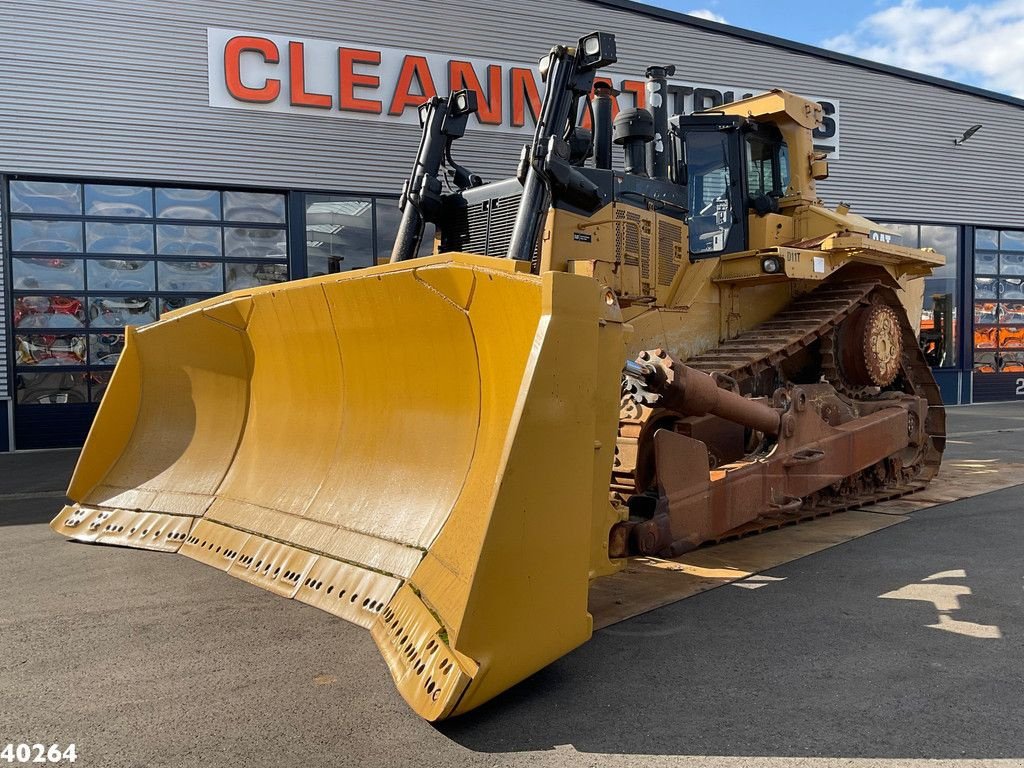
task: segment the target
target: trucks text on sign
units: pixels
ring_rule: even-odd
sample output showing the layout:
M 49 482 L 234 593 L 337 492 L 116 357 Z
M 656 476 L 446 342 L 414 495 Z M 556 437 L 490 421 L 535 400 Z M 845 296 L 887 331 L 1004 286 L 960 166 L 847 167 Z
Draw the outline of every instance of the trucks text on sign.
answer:
M 208 27 L 209 101 L 211 106 L 297 114 L 314 114 L 395 123 L 418 124 L 417 107 L 428 98 L 466 87 L 478 92 L 479 111 L 474 119 L 480 129 L 532 132 L 544 89 L 535 65 L 501 62 L 473 57 L 360 45 L 277 34 Z M 671 113 L 690 113 L 764 92 L 754 89 L 670 80 L 668 90 Z M 823 126 L 814 134 L 817 148 L 837 154 L 839 144 L 839 101 L 832 99 L 812 98 L 821 103 L 825 117 Z M 609 78 L 620 93 L 618 107 L 644 106 L 644 79 L 614 74 Z

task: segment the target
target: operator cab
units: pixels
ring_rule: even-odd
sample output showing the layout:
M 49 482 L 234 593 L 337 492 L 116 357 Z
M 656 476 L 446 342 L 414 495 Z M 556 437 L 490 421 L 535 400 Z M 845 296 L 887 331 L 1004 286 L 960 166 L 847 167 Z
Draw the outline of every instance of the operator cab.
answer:
M 687 188 L 689 252 L 692 261 L 743 251 L 748 248 L 747 216 L 750 212 L 759 215 L 776 212 L 789 184 L 788 150 L 781 133 L 774 124 L 756 122 L 740 116 L 716 114 L 675 116 L 671 121 L 675 139 L 676 181 Z

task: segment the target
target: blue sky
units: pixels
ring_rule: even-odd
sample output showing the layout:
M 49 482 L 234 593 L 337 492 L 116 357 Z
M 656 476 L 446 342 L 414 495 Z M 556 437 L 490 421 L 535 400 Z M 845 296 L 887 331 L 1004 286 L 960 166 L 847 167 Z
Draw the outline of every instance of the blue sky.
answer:
M 866 2 L 775 0 L 755 3 L 744 0 L 641 0 L 649 4 L 720 21 L 736 26 L 870 59 L 1024 98 L 1024 0 L 870 0 Z

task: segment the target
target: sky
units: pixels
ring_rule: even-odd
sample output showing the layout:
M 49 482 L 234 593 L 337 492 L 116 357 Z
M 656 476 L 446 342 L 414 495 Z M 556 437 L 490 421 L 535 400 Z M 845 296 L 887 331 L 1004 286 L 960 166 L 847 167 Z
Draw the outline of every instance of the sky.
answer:
M 787 0 L 754 3 L 747 0 L 641 0 L 646 3 L 764 33 L 1019 97 L 1024 99 L 1024 0 L 866 0 L 862 2 Z

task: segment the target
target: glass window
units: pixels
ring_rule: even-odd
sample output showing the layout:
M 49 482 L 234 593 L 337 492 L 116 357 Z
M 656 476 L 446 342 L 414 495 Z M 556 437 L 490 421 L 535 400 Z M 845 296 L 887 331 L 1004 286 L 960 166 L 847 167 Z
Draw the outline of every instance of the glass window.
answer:
M 104 259 L 90 259 L 87 263 L 87 271 L 88 287 L 90 291 L 152 291 L 156 289 L 155 276 L 155 266 L 152 261 L 144 260 Z
M 919 227 L 915 224 L 889 223 L 884 223 L 885 229 L 895 232 L 899 238 L 899 244 L 911 248 L 916 248 L 920 246 L 919 239 Z
M 91 221 L 86 223 L 86 244 L 88 253 L 133 254 L 152 254 L 154 246 L 153 225 L 141 223 L 124 223 Z
M 1024 253 L 1001 252 L 999 259 L 999 270 L 1000 274 L 1009 275 L 1024 275 Z
M 169 297 L 162 297 L 159 302 L 159 313 L 162 317 L 164 313 L 179 309 L 203 300 L 203 297 L 187 296 L 173 296 Z
M 989 277 L 976 277 L 974 283 L 974 369 L 978 372 L 1019 372 L 1024 369 L 1024 325 L 1024 231 L 978 229 L 976 233 L 975 272 Z
M 221 228 L 217 226 L 201 225 L 186 225 L 158 224 L 157 229 L 157 251 L 159 255 L 190 256 L 196 258 L 218 258 L 222 255 Z
M 373 200 L 368 198 L 328 195 L 307 195 L 305 224 L 307 253 L 307 269 L 310 276 L 329 274 L 374 265 L 373 219 Z
M 977 229 L 975 235 L 975 247 L 979 249 L 988 249 L 995 250 L 999 248 L 998 239 L 998 230 Z
M 746 141 L 748 195 L 754 198 L 777 192 L 773 161 L 778 145 L 754 138 L 749 136 Z
M 1024 251 L 1024 231 L 1019 231 L 1003 230 L 1000 234 L 1000 248 L 1004 251 L 1010 250 L 1015 251 Z
M 956 365 L 959 306 L 957 293 L 959 256 L 959 228 L 955 226 L 896 223 L 884 223 L 885 228 L 898 233 L 901 238 L 901 244 L 906 247 L 931 249 L 945 257 L 945 264 L 933 269 L 932 274 L 924 279 L 923 298 L 919 336 L 919 341 L 929 363 L 932 367 L 952 367 Z M 990 285 L 994 298 L 995 285 Z
M 690 253 L 695 255 L 719 253 L 724 250 L 732 224 L 733 214 L 729 197 L 730 177 L 727 156 L 727 137 L 717 132 L 695 131 L 687 134 L 684 147 L 688 172 L 689 246 Z
M 5 197 L 10 211 L 12 314 L 19 403 L 97 402 L 105 391 L 112 366 L 124 348 L 124 327 L 154 323 L 159 314 L 221 294 L 223 290 L 275 284 L 287 279 L 286 195 L 280 193 L 233 191 L 111 183 L 90 184 L 17 179 L 8 183 Z M 45 382 L 36 372 L 43 367 L 57 368 Z
M 11 223 L 11 247 L 13 251 L 34 252 L 53 252 L 57 253 L 82 252 L 82 225 L 80 221 L 64 221 L 12 218 Z
M 375 205 L 377 252 L 377 263 L 385 263 L 389 261 L 401 218 L 401 212 L 398 207 L 398 201 L 394 199 L 382 198 L 376 198 Z M 432 237 L 429 238 L 431 247 L 428 253 L 433 251 Z M 424 241 L 428 240 L 426 232 L 424 232 Z M 421 244 L 421 255 L 424 255 Z
M 110 372 L 97 371 L 89 374 L 90 384 L 90 402 L 96 403 L 100 402 L 109 384 L 112 373 Z
M 285 230 L 273 228 L 247 228 L 225 227 L 224 232 L 224 241 L 225 255 L 229 258 L 265 258 L 282 259 L 287 256 L 286 235 Z
M 50 404 L 83 403 L 88 401 L 88 374 L 63 372 L 31 373 L 26 372 L 16 375 L 16 396 L 18 404 Z
M 86 322 L 83 297 L 56 295 L 43 296 L 39 294 L 15 297 L 14 326 L 19 329 L 75 329 L 84 327 Z
M 85 362 L 87 355 L 87 338 L 85 334 L 15 334 L 15 352 L 17 366 L 42 366 L 65 365 L 78 366 Z
M 253 263 L 231 262 L 226 265 L 225 272 L 226 291 L 256 287 L 284 282 L 287 278 L 287 269 L 285 264 L 263 262 Z
M 125 333 L 101 333 L 91 335 L 89 346 L 89 362 L 96 365 L 115 365 L 125 345 Z
M 998 274 L 998 252 L 988 252 L 976 250 L 975 255 L 975 274 L 986 275 L 994 275 Z
M 146 296 L 126 297 L 99 296 L 89 298 L 89 326 L 95 328 L 122 328 L 129 325 L 138 326 L 147 324 L 156 320 L 156 303 L 155 298 Z
M 10 181 L 10 213 L 26 213 L 60 215 L 80 215 L 82 211 L 82 194 L 81 185 L 73 183 L 38 181 Z
M 223 272 L 222 263 L 206 261 L 160 261 L 158 265 L 158 289 L 162 291 L 198 293 L 223 293 Z
M 161 218 L 195 220 L 219 220 L 221 216 L 221 203 L 220 192 L 215 190 L 156 188 L 156 205 L 157 217 Z
M 149 187 L 86 184 L 85 189 L 85 213 L 89 216 L 118 217 L 140 217 L 151 218 L 153 214 L 153 190 Z
M 225 191 L 223 195 L 224 205 L 224 221 L 231 221 L 285 224 L 285 198 L 283 194 L 230 191 Z
M 13 289 L 20 290 L 80 291 L 84 289 L 84 272 L 82 260 L 58 258 L 12 258 Z

